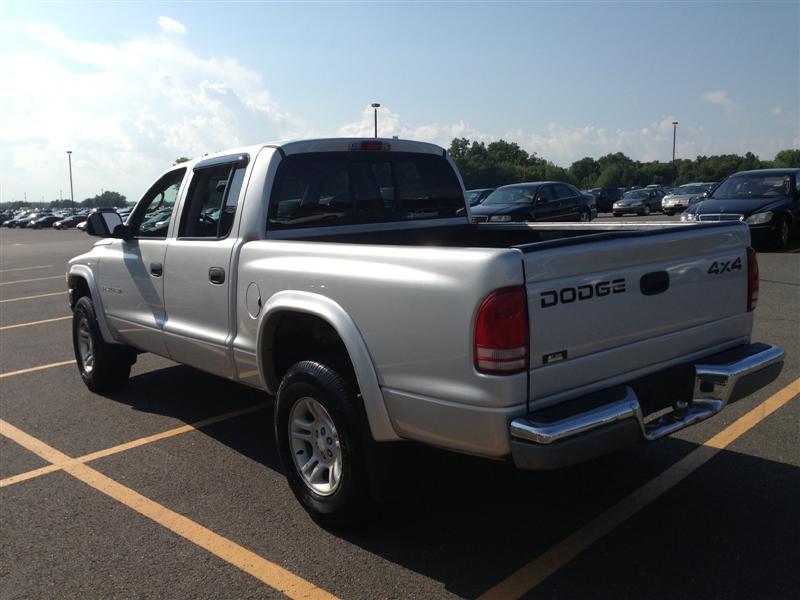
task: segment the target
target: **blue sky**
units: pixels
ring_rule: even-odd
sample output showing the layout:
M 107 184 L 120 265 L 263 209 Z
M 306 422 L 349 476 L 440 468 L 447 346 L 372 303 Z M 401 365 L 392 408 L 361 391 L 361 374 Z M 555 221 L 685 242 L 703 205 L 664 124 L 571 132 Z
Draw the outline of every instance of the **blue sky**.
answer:
M 457 135 L 486 141 L 503 137 L 564 166 L 579 158 L 620 151 L 640 160 L 670 159 L 673 120 L 679 120 L 678 156 L 753 150 L 765 159 L 800 142 L 800 2 L 436 3 L 154 3 L 74 4 L 5 2 L 0 9 L 0 58 L 12 80 L 0 90 L 0 133 L 3 139 L 1 199 L 50 199 L 66 186 L 61 166 L 41 174 L 41 160 L 60 166 L 67 146 L 75 151 L 76 199 L 114 188 L 134 199 L 178 155 L 193 156 L 234 146 L 287 137 L 370 134 L 369 102 L 381 101 L 381 133 L 430 140 L 445 145 Z

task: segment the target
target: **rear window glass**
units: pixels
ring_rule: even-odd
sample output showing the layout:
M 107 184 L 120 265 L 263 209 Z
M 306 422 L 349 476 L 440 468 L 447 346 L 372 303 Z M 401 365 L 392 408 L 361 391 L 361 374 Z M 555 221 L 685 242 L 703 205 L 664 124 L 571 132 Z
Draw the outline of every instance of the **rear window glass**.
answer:
M 376 152 L 330 152 L 293 155 L 282 160 L 279 165 L 269 207 L 269 228 L 274 229 L 347 225 L 451 217 L 464 208 L 464 197 L 456 176 L 450 165 L 443 157 L 427 154 Z

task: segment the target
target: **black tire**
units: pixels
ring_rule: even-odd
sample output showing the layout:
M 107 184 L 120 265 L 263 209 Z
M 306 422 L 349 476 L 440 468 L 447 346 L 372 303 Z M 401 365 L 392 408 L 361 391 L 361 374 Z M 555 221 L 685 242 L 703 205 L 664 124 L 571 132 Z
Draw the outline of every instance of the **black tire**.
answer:
M 298 500 L 313 519 L 323 526 L 336 527 L 350 527 L 361 524 L 371 516 L 374 508 L 366 452 L 375 443 L 371 437 L 361 402 L 354 387 L 334 369 L 321 363 L 309 360 L 297 363 L 289 368 L 282 380 L 276 396 L 274 425 L 276 442 L 289 485 Z M 331 419 L 338 435 L 338 444 L 341 455 L 341 474 L 334 490 L 326 494 L 318 493 L 306 482 L 297 465 L 289 430 L 292 411 L 296 404 L 307 397 L 320 403 Z M 314 452 L 312 445 L 313 438 L 308 444 L 309 451 Z
M 102 392 L 111 391 L 124 385 L 128 381 L 132 364 L 136 362 L 136 351 L 127 346 L 106 343 L 102 338 L 92 300 L 87 296 L 83 296 L 77 302 L 74 309 L 72 331 L 74 353 L 81 377 L 87 387 L 94 392 Z M 86 342 L 88 338 L 91 362 L 82 347 Z
M 667 216 L 673 216 L 675 214 L 674 211 L 664 211 Z
M 578 220 L 580 222 L 582 222 L 587 223 L 591 221 L 591 212 L 587 210 L 583 210 L 579 213 Z
M 788 248 L 791 237 L 791 225 L 786 217 L 782 217 L 778 223 L 775 231 L 773 235 L 773 244 L 776 249 L 783 250 Z
M 651 209 L 649 204 L 645 204 L 642 210 L 639 214 L 642 216 L 649 216 L 651 212 Z
M 623 216 L 622 213 L 615 213 L 617 212 L 613 213 L 613 216 L 616 217 L 621 217 Z

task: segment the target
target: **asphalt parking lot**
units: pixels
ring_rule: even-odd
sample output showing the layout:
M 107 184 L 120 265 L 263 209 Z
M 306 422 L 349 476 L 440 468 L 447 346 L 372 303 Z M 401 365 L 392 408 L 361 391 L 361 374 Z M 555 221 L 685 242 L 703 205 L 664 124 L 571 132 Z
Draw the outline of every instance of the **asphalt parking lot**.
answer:
M 785 253 L 759 252 L 761 287 L 753 340 L 780 344 L 788 353 L 780 379 L 712 419 L 664 440 L 553 473 L 520 473 L 504 464 L 419 448 L 407 449 L 408 491 L 384 506 L 377 520 L 362 531 L 330 532 L 315 525 L 296 502 L 283 477 L 272 435 L 271 397 L 154 356 L 141 355 L 126 389 L 108 396 L 93 395 L 84 386 L 74 365 L 64 279 L 66 260 L 90 247 L 93 239 L 78 231 L 2 230 L 0 242 L 0 598 L 109 597 L 232 598 L 315 597 L 366 598 L 520 597 L 531 598 L 796 598 L 800 584 L 800 400 L 800 243 Z

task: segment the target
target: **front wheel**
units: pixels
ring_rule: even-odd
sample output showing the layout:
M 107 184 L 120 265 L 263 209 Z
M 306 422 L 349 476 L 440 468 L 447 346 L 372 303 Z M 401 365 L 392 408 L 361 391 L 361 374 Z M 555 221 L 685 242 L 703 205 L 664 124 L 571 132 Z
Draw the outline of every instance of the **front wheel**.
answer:
M 277 445 L 289 485 L 298 500 L 313 519 L 323 525 L 340 527 L 355 525 L 369 515 L 372 499 L 365 450 L 370 441 L 366 420 L 357 395 L 351 384 L 332 368 L 314 361 L 302 361 L 292 366 L 283 378 L 276 396 L 274 427 Z
M 649 204 L 645 204 L 640 214 L 643 216 L 649 216 L 651 212 L 651 210 Z
M 104 392 L 119 388 L 127 382 L 132 364 L 136 362 L 136 352 L 130 347 L 106 343 L 100 332 L 93 303 L 89 297 L 84 296 L 79 299 L 74 308 L 72 329 L 74 353 L 81 377 L 87 387 L 94 392 Z
M 774 235 L 773 243 L 776 248 L 782 250 L 787 248 L 789 244 L 791 229 L 788 219 L 784 217 L 777 226 Z
M 586 210 L 582 210 L 579 215 L 579 222 L 586 223 L 590 222 L 591 218 L 591 216 L 590 212 Z

